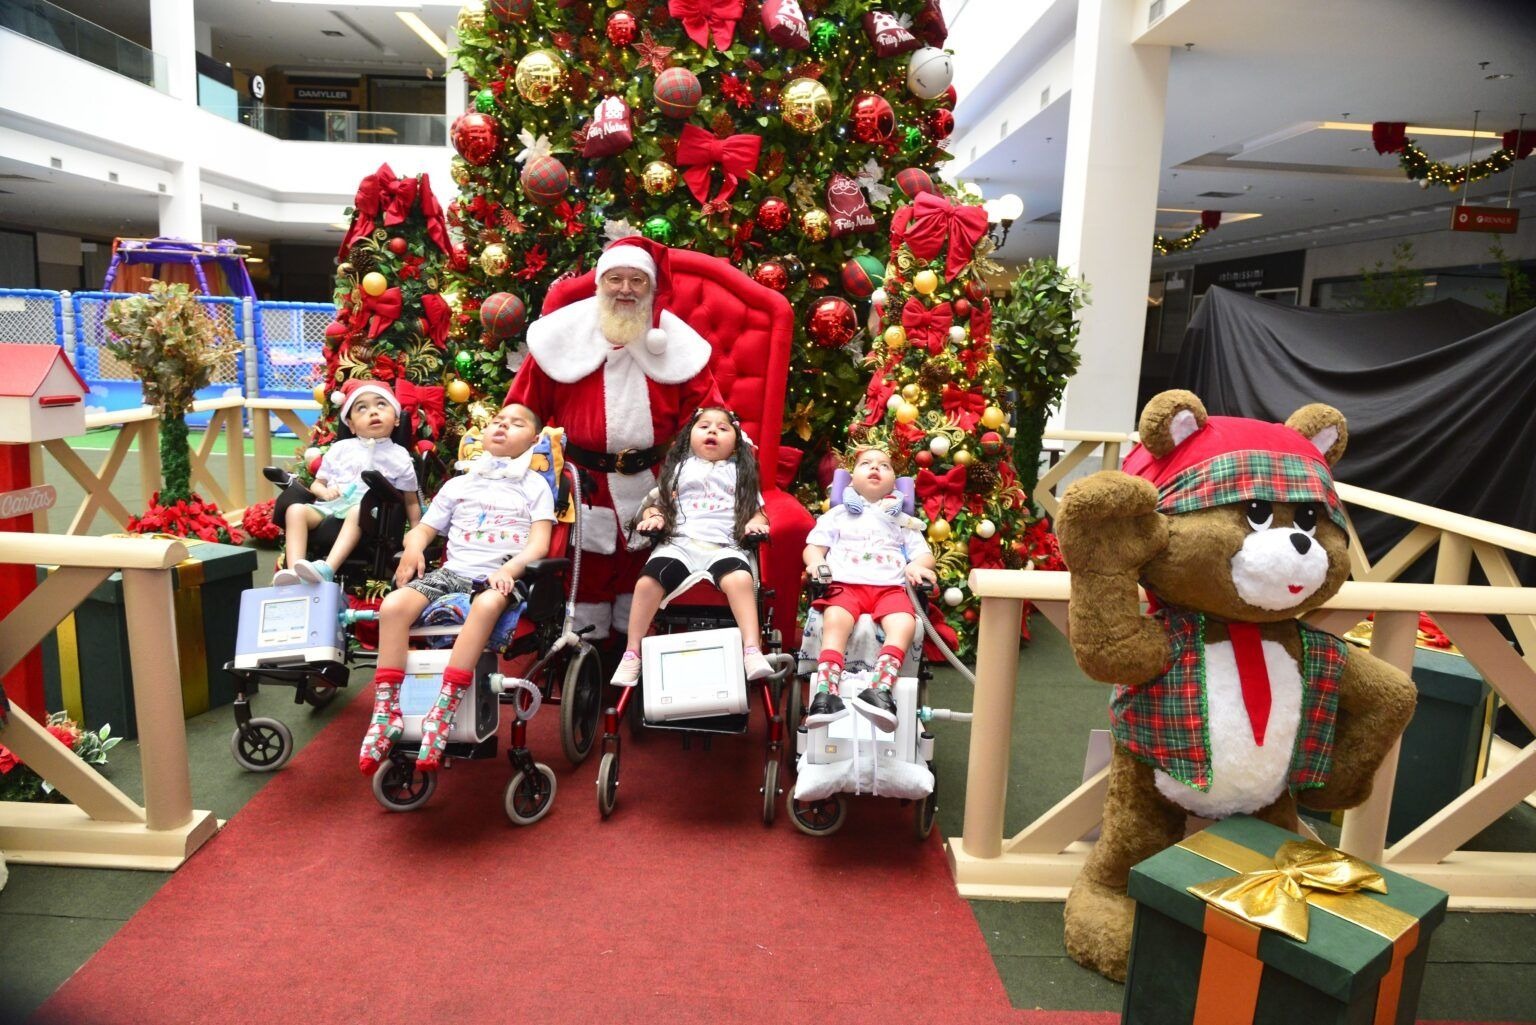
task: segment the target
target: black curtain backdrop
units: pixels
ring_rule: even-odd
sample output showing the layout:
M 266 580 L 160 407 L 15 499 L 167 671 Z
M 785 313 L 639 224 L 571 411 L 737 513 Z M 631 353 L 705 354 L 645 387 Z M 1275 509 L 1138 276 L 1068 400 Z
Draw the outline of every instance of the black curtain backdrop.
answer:
M 1536 309 L 1501 323 L 1495 315 L 1453 300 L 1386 313 L 1351 313 L 1284 306 L 1215 287 L 1208 291 L 1189 324 L 1172 382 L 1199 395 L 1210 413 L 1281 421 L 1307 402 L 1325 402 L 1341 410 L 1348 420 L 1349 446 L 1334 475 L 1340 481 L 1528 531 L 1536 531 Z M 1355 508 L 1350 512 L 1370 559 L 1378 559 L 1410 528 L 1405 522 Z M 1536 584 L 1536 560 L 1515 557 L 1516 570 L 1528 586 Z M 1428 562 L 1413 575 L 1424 580 Z

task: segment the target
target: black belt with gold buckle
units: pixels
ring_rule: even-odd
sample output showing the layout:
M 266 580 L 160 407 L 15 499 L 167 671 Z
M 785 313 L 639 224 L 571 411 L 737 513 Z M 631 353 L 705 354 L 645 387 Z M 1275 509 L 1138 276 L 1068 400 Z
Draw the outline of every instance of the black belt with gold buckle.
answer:
M 599 473 L 618 473 L 626 475 L 634 475 L 649 470 L 658 464 L 664 456 L 667 444 L 660 444 L 644 449 L 624 449 L 617 453 L 594 452 L 567 441 L 564 446 L 564 453 L 572 462 L 589 471 Z

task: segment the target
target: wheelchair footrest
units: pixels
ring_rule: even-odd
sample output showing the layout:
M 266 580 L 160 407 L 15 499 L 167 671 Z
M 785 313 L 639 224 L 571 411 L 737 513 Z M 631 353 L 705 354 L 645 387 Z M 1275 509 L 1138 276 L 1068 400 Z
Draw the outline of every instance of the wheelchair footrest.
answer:
M 737 735 L 747 732 L 751 718 L 750 713 L 736 714 L 654 722 L 645 719 L 644 725 L 650 728 L 686 732 Z

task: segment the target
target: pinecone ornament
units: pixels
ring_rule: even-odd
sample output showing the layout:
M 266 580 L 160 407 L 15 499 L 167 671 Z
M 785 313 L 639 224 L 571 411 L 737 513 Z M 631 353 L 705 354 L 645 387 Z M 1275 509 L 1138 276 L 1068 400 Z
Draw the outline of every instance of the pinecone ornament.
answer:
M 972 462 L 966 470 L 965 492 L 975 494 L 987 494 L 993 491 L 1000 482 L 1000 474 L 995 465 L 984 462 Z
M 353 266 L 355 275 L 359 278 L 378 269 L 377 251 L 370 246 L 365 246 L 363 242 L 357 242 L 352 245 L 348 252 L 348 260 Z
M 951 376 L 947 369 L 932 361 L 924 363 L 918 372 L 917 383 L 925 390 L 936 393 L 940 391 L 945 383 L 950 380 Z

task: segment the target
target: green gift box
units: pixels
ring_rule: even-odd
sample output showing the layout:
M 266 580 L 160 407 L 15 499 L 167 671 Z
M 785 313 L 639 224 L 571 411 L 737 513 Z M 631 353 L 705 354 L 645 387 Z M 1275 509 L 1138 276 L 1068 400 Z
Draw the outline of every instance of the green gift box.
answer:
M 1190 887 L 1265 869 L 1273 871 L 1282 846 L 1301 837 L 1256 819 L 1236 815 L 1132 867 L 1127 892 L 1137 903 L 1122 1019 L 1128 1025 L 1294 1025 L 1413 1025 L 1431 932 L 1444 919 L 1448 894 L 1402 875 L 1374 866 L 1387 890 L 1343 895 L 1307 891 L 1305 942 L 1242 920 L 1189 892 Z
M 134 739 L 137 731 L 121 572 L 110 575 L 53 632 L 43 646 L 46 698 L 50 708 L 67 710 L 74 720 L 93 730 L 110 723 L 114 734 Z M 253 549 L 185 539 L 190 557 L 172 569 L 173 597 L 184 713 L 189 717 L 233 701 L 233 682 L 222 666 L 234 656 L 241 592 L 251 587 L 258 556 Z

